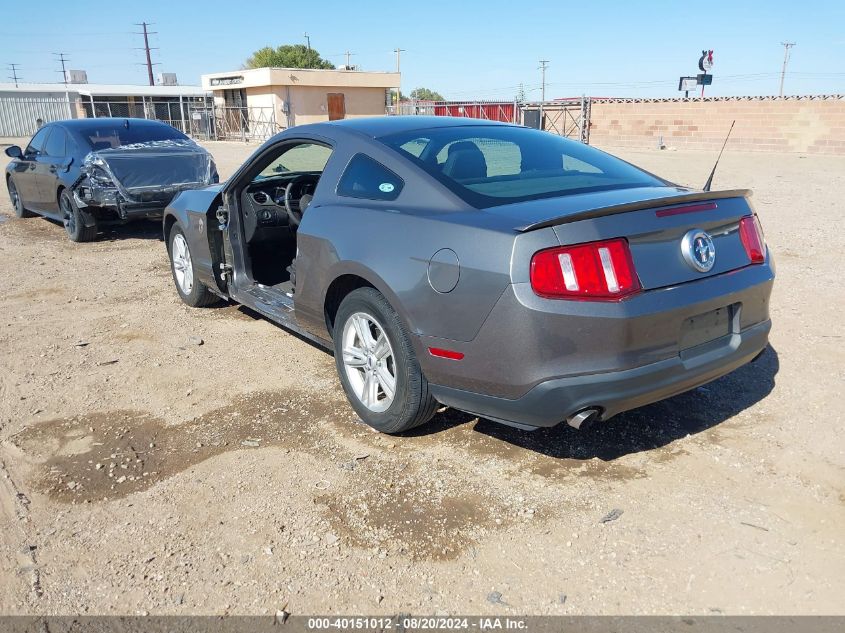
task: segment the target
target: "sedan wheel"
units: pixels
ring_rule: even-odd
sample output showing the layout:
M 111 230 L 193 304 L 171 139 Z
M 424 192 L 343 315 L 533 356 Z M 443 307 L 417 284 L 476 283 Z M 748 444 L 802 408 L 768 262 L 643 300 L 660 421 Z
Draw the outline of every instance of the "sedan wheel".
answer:
M 7 186 L 11 202 L 17 217 L 22 218 L 33 217 L 35 214 L 25 209 L 22 198 L 21 197 L 12 178 L 10 176 L 7 180 Z
M 367 425 L 386 433 L 401 433 L 424 423 L 433 416 L 437 403 L 431 395 L 427 381 L 419 366 L 408 334 L 399 316 L 382 294 L 372 288 L 367 287 L 354 290 L 343 299 L 334 318 L 334 347 L 337 369 L 343 387 L 354 410 Z
M 89 242 L 94 240 L 97 233 L 97 227 L 95 223 L 90 226 L 86 226 L 86 219 L 73 200 L 72 196 L 67 190 L 63 190 L 60 195 L 59 204 L 62 215 L 63 225 L 70 240 L 76 242 Z
M 343 334 L 343 361 L 347 378 L 354 393 L 361 403 L 373 412 L 382 412 L 388 409 L 394 400 L 396 388 L 396 370 L 393 350 L 381 324 L 372 315 L 361 312 L 357 312 L 349 317 L 344 325 Z

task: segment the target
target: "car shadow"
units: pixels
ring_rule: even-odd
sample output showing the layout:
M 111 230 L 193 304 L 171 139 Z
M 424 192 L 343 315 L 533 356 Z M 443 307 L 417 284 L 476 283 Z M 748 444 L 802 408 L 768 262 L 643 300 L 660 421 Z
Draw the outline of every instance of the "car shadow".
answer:
M 698 434 L 720 424 L 760 401 L 772 391 L 779 368 L 778 354 L 770 345 L 758 359 L 707 385 L 665 400 L 618 415 L 585 431 L 579 431 L 563 423 L 551 428 L 525 431 L 480 418 L 473 426 L 472 430 L 498 440 L 554 458 L 585 460 L 596 458 L 605 461 L 611 461 L 628 454 L 657 449 L 685 436 Z M 420 435 L 435 434 L 472 421 L 474 416 L 448 409 L 438 415 L 429 423 L 405 435 Z
M 160 219 L 154 220 L 139 220 L 126 223 L 100 224 L 95 242 L 106 242 L 133 239 L 155 240 L 162 241 L 163 237 L 162 223 Z M 56 227 L 64 233 L 65 229 L 62 222 L 53 218 L 45 217 L 42 218 Z
M 101 227 L 97 237 L 97 241 L 115 241 L 127 239 L 163 240 L 163 235 L 162 222 L 159 218 L 154 220 L 139 220 L 122 224 L 105 225 Z

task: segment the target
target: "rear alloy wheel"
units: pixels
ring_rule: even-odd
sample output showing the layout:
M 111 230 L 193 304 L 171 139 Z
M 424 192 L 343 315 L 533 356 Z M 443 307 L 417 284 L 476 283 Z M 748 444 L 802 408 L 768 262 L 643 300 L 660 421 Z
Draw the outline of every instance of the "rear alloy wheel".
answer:
M 343 388 L 354 410 L 366 424 L 384 433 L 400 433 L 427 422 L 433 415 L 437 404 L 430 393 L 427 381 L 420 368 L 406 331 L 399 317 L 381 293 L 372 288 L 360 288 L 348 294 L 339 307 L 334 326 L 334 344 L 337 369 Z
M 170 232 L 168 250 L 170 257 L 172 274 L 177 291 L 183 301 L 188 305 L 194 307 L 204 307 L 212 305 L 219 301 L 218 297 L 211 292 L 206 285 L 197 279 L 196 272 L 187 239 L 179 225 L 174 225 Z
M 16 217 L 21 218 L 35 217 L 35 214 L 25 209 L 23 202 L 12 178 L 10 176 L 7 180 L 7 186 L 11 202 L 15 212 Z
M 69 239 L 74 242 L 91 242 L 96 238 L 97 232 L 97 227 L 95 222 L 92 226 L 86 226 L 82 212 L 80 211 L 68 190 L 62 190 L 59 201 L 63 224 Z

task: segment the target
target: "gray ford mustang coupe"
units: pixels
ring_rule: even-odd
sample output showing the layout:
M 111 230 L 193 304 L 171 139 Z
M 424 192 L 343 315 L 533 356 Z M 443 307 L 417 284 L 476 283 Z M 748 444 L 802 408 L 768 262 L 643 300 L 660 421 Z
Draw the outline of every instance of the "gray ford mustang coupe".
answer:
M 678 394 L 719 377 L 756 358 L 767 345 L 773 264 L 747 190 L 704 192 L 677 186 L 591 147 L 544 132 L 487 121 L 414 116 L 347 120 L 294 127 L 271 138 L 224 184 L 180 193 L 165 210 L 164 231 L 177 292 L 189 306 L 205 306 L 221 298 L 242 303 L 294 332 L 334 350 L 339 377 L 353 409 L 370 426 L 387 433 L 401 432 L 430 420 L 438 403 L 523 429 L 549 427 L 564 421 L 579 429 L 627 410 Z

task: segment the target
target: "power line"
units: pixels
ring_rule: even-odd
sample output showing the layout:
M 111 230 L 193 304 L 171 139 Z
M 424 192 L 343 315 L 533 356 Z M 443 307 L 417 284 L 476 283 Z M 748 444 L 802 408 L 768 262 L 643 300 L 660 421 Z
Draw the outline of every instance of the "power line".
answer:
M 151 48 L 149 45 L 149 40 L 148 35 L 157 34 L 157 32 L 148 31 L 148 26 L 152 25 L 145 22 L 139 23 L 134 24 L 142 27 L 142 32 L 135 34 L 143 35 L 144 41 L 144 46 L 142 50 L 145 51 L 149 85 L 154 87 L 155 83 L 153 73 L 153 65 L 158 65 L 153 63 L 151 60 Z
M 52 53 L 59 58 L 58 60 L 61 64 L 62 70 L 57 72 L 61 72 L 63 79 L 63 83 L 67 85 L 67 78 L 66 67 L 65 63 L 70 60 L 65 57 L 65 53 Z
M 783 97 L 784 91 L 784 84 L 785 76 L 790 54 L 790 49 L 797 44 L 794 42 L 787 42 L 785 41 L 780 43 L 784 48 L 784 57 L 780 81 L 780 88 L 779 93 L 781 97 Z
M 17 73 L 17 69 L 19 64 L 14 63 L 10 63 L 8 69 L 12 74 L 8 78 L 13 80 L 17 89 L 18 83 L 22 78 L 18 77 Z

